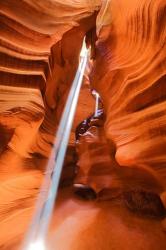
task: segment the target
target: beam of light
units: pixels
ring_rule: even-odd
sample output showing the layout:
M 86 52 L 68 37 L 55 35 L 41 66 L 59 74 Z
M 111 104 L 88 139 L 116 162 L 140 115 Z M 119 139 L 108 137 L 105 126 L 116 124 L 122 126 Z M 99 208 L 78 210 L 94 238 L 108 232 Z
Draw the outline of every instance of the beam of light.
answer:
M 100 94 L 96 93 L 96 99 L 95 112 L 95 116 L 97 116 L 99 107 L 99 95 Z
M 33 219 L 25 240 L 23 244 L 23 250 L 33 250 L 32 246 L 35 246 L 36 239 L 42 239 L 44 243 L 47 234 L 49 225 L 57 195 L 59 183 L 66 151 L 68 143 L 73 121 L 78 101 L 79 94 L 88 57 L 88 51 L 85 46 L 85 40 L 80 54 L 80 61 L 79 66 L 69 93 L 63 113 L 60 122 L 56 135 L 53 149 L 46 169 L 45 176 L 38 198 L 36 207 Z M 37 248 L 34 250 L 38 250 Z M 39 250 L 43 250 L 42 248 Z
M 38 241 L 30 243 L 30 244 L 27 249 L 28 250 L 46 250 L 44 244 L 45 243 L 41 240 L 38 240 Z
M 94 95 L 96 99 L 95 108 L 95 116 L 97 116 L 99 107 L 100 96 L 99 95 L 94 89 L 92 92 L 92 95 Z

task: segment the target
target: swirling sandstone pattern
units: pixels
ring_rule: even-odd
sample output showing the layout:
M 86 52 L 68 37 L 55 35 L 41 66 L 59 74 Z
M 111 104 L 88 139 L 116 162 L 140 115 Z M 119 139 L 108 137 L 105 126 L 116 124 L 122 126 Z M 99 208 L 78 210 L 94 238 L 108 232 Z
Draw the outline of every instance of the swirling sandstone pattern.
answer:
M 0 203 L 0 210 L 1 216 L 0 223 L 0 227 L 4 229 L 0 234 L 0 249 L 3 244 L 6 249 L 14 248 L 15 241 L 18 241 L 18 237 L 24 234 L 26 224 L 31 213 L 36 195 L 42 179 L 43 173 L 52 145 L 54 139 L 54 135 L 63 107 L 68 91 L 78 65 L 79 54 L 83 38 L 88 31 L 95 25 L 95 12 L 99 7 L 100 1 L 81 1 L 69 0 L 65 1 L 53 0 L 41 0 L 37 1 L 29 0 L 9 0 L 0 2 L 0 134 L 1 138 L 0 143 L 0 194 L 1 198 Z M 69 150 L 66 165 L 71 169 L 71 173 L 64 173 L 63 179 L 68 178 L 72 175 L 72 171 L 71 163 L 73 159 L 74 150 Z M 14 227 L 16 221 L 20 225 L 9 233 L 9 228 Z M 91 99 L 88 103 L 92 103 Z
M 98 9 L 99 1 L 95 1 L 91 5 L 89 1 L 67 1 L 63 4 L 59 1 L 31 1 L 1 1 L 1 21 L 0 40 L 1 44 L 0 51 L 0 65 L 1 75 L 0 82 L 1 86 L 7 86 L 11 88 L 12 93 L 19 90 L 15 87 L 22 87 L 26 88 L 24 91 L 32 89 L 33 96 L 33 89 L 39 89 L 38 101 L 36 98 L 36 106 L 44 100 L 46 117 L 43 113 L 44 120 L 40 130 L 40 135 L 37 144 L 39 144 L 38 149 L 42 154 L 47 155 L 48 143 L 44 143 L 45 140 L 51 141 L 50 136 L 53 133 L 56 121 L 61 113 L 68 89 L 73 78 L 78 62 L 78 55 L 82 44 L 82 40 L 86 32 L 94 25 L 95 18 L 91 17 L 94 11 Z M 56 108 L 61 101 L 61 107 L 58 111 Z M 38 106 L 35 113 L 42 112 Z M 75 38 L 73 41 L 73 35 Z
M 43 174 L 52 145 L 56 129 L 65 101 L 67 94 L 78 64 L 78 58 L 83 38 L 87 34 L 87 44 L 91 46 L 91 66 L 92 70 L 90 74 L 92 87 L 99 92 L 103 102 L 106 116 L 106 121 L 99 124 L 94 124 L 81 136 L 77 146 L 79 158 L 78 164 L 81 171 L 75 180 L 75 184 L 81 182 L 90 186 L 98 193 L 100 203 L 81 203 L 67 190 L 62 196 L 57 208 L 52 228 L 53 236 L 50 241 L 51 249 L 58 245 L 58 250 L 95 249 L 110 250 L 110 247 L 119 250 L 138 249 L 165 250 L 166 246 L 165 236 L 160 223 L 165 211 L 156 194 L 160 194 L 166 207 L 166 169 L 166 89 L 165 76 L 166 64 L 165 57 L 166 13 L 164 0 L 55 0 L 5 0 L 0 2 L 0 182 L 0 250 L 18 250 L 18 246 L 32 214 L 34 203 L 42 180 Z M 66 169 L 62 177 L 62 185 L 70 184 L 73 178 L 76 157 L 72 137 L 65 163 Z M 88 97 L 85 85 L 81 102 L 87 111 L 83 112 L 78 108 L 79 117 L 76 118 L 74 128 L 87 115 L 91 115 L 87 105 L 94 102 Z M 138 210 L 145 215 L 149 214 L 161 219 L 155 220 L 149 220 L 145 217 L 137 217 L 128 211 Z M 124 191 L 119 198 L 119 188 Z M 97 31 L 97 38 L 95 34 L 95 27 Z M 116 202 L 111 203 L 114 197 Z M 109 200 L 106 204 L 103 200 Z
M 106 1 L 98 16 L 98 39 L 96 49 L 96 62 L 91 76 L 93 85 L 101 95 L 106 113 L 106 119 L 105 128 L 107 139 L 114 142 L 116 150 L 115 158 L 122 170 L 122 179 L 124 173 L 124 179 L 130 175 L 129 182 L 137 187 L 132 178 L 140 179 L 139 188 L 146 184 L 146 189 L 150 189 L 161 194 L 166 190 L 166 109 L 166 79 L 165 75 L 166 69 L 166 32 L 165 19 L 166 15 L 165 6 L 165 1 L 161 0 L 157 1 L 155 0 L 141 1 L 137 0 L 133 1 L 111 0 L 113 1 Z

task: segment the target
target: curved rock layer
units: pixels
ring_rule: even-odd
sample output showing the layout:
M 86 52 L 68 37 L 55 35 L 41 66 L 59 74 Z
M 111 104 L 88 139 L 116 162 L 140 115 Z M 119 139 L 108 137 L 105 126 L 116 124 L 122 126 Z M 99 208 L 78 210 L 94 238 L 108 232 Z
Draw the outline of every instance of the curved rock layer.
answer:
M 74 182 L 75 192 L 78 196 L 89 200 L 97 198 L 100 201 L 105 201 L 118 200 L 131 211 L 142 216 L 158 218 L 162 218 L 166 216 L 166 210 L 163 203 L 158 194 L 156 194 L 156 179 L 151 176 L 145 171 L 138 168 L 134 168 L 130 171 L 122 168 L 116 161 L 114 156 L 116 151 L 114 144 L 109 142 L 106 138 L 103 125 L 104 125 L 105 119 L 102 109 L 99 109 L 97 113 L 81 123 L 76 130 L 76 137 L 77 139 L 76 148 L 78 156 L 77 169 L 77 174 Z
M 34 149 L 44 155 L 48 155 L 47 149 L 50 145 L 45 145 L 44 140 L 51 142 L 49 136 L 55 132 L 55 124 L 59 118 L 67 95 L 68 89 L 74 76 L 78 63 L 78 57 L 82 44 L 83 37 L 95 24 L 95 17 L 91 15 L 98 9 L 99 2 L 95 1 L 91 5 L 89 1 L 73 1 L 69 0 L 62 4 L 60 1 L 29 1 L 3 1 L 1 4 L 1 11 L 0 50 L 0 68 L 1 72 L 0 83 L 2 87 L 6 85 L 13 96 L 18 92 L 20 87 L 25 87 L 24 91 L 28 91 L 27 96 L 34 91 L 39 90 L 38 98 L 33 103 L 36 107 L 36 113 L 42 113 L 44 109 L 39 105 L 44 102 L 46 116 L 43 114 L 43 122 L 40 128 L 40 134 L 36 142 L 38 149 Z M 60 101 L 60 109 L 57 108 Z M 14 96 L 10 98 L 14 101 Z M 14 103 L 13 106 L 17 105 Z
M 164 250 L 166 246 L 165 235 L 161 222 L 165 215 L 166 199 L 166 169 L 166 123 L 165 38 L 166 33 L 165 22 L 166 13 L 164 0 L 67 0 L 63 1 L 59 0 L 6 0 L 0 2 L 0 154 L 0 250 L 17 250 L 26 230 L 31 217 L 38 192 L 54 139 L 55 132 L 64 106 L 65 101 L 79 62 L 79 54 L 85 34 L 87 44 L 91 49 L 90 73 L 91 87 L 99 92 L 104 106 L 105 117 L 100 119 L 90 119 L 87 127 L 78 137 L 76 148 L 79 159 L 77 164 L 79 168 L 75 180 L 75 184 L 84 184 L 94 189 L 97 194 L 97 201 L 84 202 L 73 196 L 73 189 L 60 190 L 61 197 L 58 202 L 52 221 L 52 225 L 50 235 L 50 250 L 58 246 L 58 250 L 88 249 L 112 250 L 129 249 Z M 69 185 L 73 182 L 77 157 L 73 144 L 74 130 L 82 119 L 90 115 L 94 107 L 94 103 L 88 92 L 86 82 L 90 79 L 84 79 L 85 83 L 81 92 L 80 103 L 72 132 L 61 182 L 62 186 Z M 163 202 L 158 198 L 160 193 Z M 86 110 L 81 111 L 80 106 Z
M 139 0 L 131 1 L 114 0 L 105 2 L 97 18 L 98 28 L 98 40 L 96 46 L 96 61 L 91 76 L 93 85 L 101 95 L 106 113 L 106 121 L 105 126 L 106 136 L 109 141 L 114 143 L 116 149 L 115 158 L 122 170 L 122 178 L 130 175 L 129 182 L 134 185 L 132 180 L 136 174 L 140 182 L 140 189 L 144 184 L 144 175 L 150 176 L 146 182 L 147 188 L 152 189 L 156 192 L 162 194 L 166 189 L 166 125 L 166 59 L 165 55 L 166 49 L 166 31 L 165 20 L 166 14 L 165 5 L 165 1 L 161 0 L 157 1 L 156 0 L 140 1 Z M 153 178 L 153 182 L 149 181 Z
M 0 248 L 8 249 L 13 249 L 16 241 L 18 244 L 18 238 L 25 233 L 25 229 L 32 213 L 35 199 L 43 177 L 43 172 L 46 166 L 54 138 L 56 128 L 60 118 L 67 95 L 78 65 L 79 59 L 79 55 L 84 36 L 95 26 L 96 12 L 99 9 L 100 1 L 82 1 L 68 0 L 63 2 L 58 0 L 41 0 L 37 1 L 29 0 L 24 0 L 18 1 L 8 0 L 0 2 L 0 134 L 1 138 L 0 143 L 0 178 L 1 182 L 0 187 L 0 225 L 3 230 L 0 234 Z M 71 182 L 74 172 L 75 152 L 72 136 L 65 164 L 65 170 L 62 177 L 62 184 L 66 185 Z M 87 84 L 82 90 L 83 99 L 88 98 L 85 106 L 89 104 L 93 106 L 93 100 L 89 94 Z M 75 122 L 81 121 L 85 116 L 90 114 L 89 107 L 84 112 L 80 113 Z M 21 217 L 19 226 L 9 232 L 9 228 L 13 227 Z M 84 103 L 80 100 L 80 105 L 84 105 Z

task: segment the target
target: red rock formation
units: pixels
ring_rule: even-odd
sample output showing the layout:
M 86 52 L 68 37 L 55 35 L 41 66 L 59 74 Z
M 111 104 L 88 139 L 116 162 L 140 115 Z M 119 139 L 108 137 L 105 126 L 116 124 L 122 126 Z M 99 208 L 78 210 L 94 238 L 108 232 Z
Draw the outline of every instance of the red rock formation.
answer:
M 95 25 L 95 16 L 94 12 L 98 9 L 100 1 L 96 1 L 92 4 L 88 1 L 80 1 L 76 2 L 70 0 L 63 3 L 60 1 L 42 0 L 37 2 L 33 1 L 12 1 L 8 0 L 0 2 L 0 103 L 0 129 L 2 138 L 1 142 L 0 171 L 0 178 L 2 182 L 0 186 L 1 201 L 0 202 L 0 210 L 2 215 L 0 227 L 4 229 L 0 234 L 0 249 L 3 244 L 5 248 L 12 249 L 19 236 L 24 234 L 26 225 L 29 219 L 33 209 L 34 200 L 38 191 L 42 178 L 54 137 L 55 131 L 60 118 L 68 91 L 78 65 L 79 54 L 83 38 L 88 31 Z M 13 227 L 17 220 L 20 226 L 8 233 L 9 228 Z M 88 109 L 86 114 L 90 115 Z M 89 103 L 93 102 L 89 99 Z
M 67 250 L 94 250 L 129 249 L 164 250 L 166 246 L 165 236 L 161 222 L 165 211 L 158 194 L 163 198 L 163 204 L 166 204 L 165 194 L 166 188 L 165 173 L 166 151 L 165 146 L 166 108 L 165 61 L 165 5 L 164 0 L 124 0 L 68 0 L 64 1 L 56 0 L 5 0 L 0 2 L 0 126 L 0 245 L 1 250 L 17 250 L 32 215 L 34 205 L 43 176 L 56 130 L 70 86 L 77 68 L 83 37 L 87 34 L 86 40 L 91 49 L 91 71 L 90 76 L 92 87 L 99 92 L 103 102 L 106 121 L 92 121 L 87 131 L 81 136 L 77 146 L 79 172 L 74 183 L 82 183 L 91 187 L 95 190 L 99 202 L 93 201 L 86 202 L 74 197 L 71 187 L 60 191 L 60 195 L 52 221 L 49 245 L 50 249 Z M 92 113 L 94 103 L 85 84 L 81 92 L 80 103 L 72 132 L 64 170 L 62 177 L 62 184 L 70 184 L 73 179 L 76 158 L 73 143 L 74 131 L 78 124 Z
M 97 194 L 104 189 L 110 189 L 114 190 L 118 186 L 118 182 L 115 176 L 115 172 L 114 168 L 118 165 L 117 164 L 114 159 L 114 146 L 111 153 L 111 148 L 106 139 L 103 126 L 104 124 L 104 118 L 103 111 L 99 110 L 97 116 L 92 116 L 86 121 L 87 125 L 85 127 L 85 122 L 79 125 L 77 133 L 81 132 L 80 133 L 76 143 L 76 147 L 78 156 L 77 169 L 77 174 L 75 180 L 75 185 L 81 184 L 92 188 Z M 84 132 L 82 132 L 84 128 Z
M 147 1 L 129 1 L 113 0 L 106 3 L 102 8 L 98 16 L 98 39 L 96 47 L 96 59 L 94 68 L 92 72 L 92 84 L 100 94 L 103 101 L 106 114 L 106 119 L 105 128 L 107 139 L 115 144 L 116 149 L 115 156 L 116 161 L 120 165 L 125 179 L 129 176 L 128 180 L 131 184 L 132 188 L 134 187 L 133 178 L 140 179 L 139 188 L 143 187 L 146 183 L 146 188 L 161 194 L 166 190 L 165 170 L 166 154 L 165 142 L 166 134 L 165 128 L 166 126 L 166 108 L 165 59 L 165 37 L 166 33 L 165 22 L 165 3 L 163 0 L 157 1 L 153 0 Z

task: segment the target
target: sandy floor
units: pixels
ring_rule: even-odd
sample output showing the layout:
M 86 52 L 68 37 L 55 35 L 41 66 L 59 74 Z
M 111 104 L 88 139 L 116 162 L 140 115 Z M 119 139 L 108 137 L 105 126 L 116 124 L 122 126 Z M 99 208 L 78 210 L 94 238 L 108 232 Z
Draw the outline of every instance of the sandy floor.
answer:
M 59 194 L 59 198 L 55 212 L 52 220 L 51 231 L 48 242 L 48 250 L 87 250 L 127 250 L 131 249 L 136 250 L 166 250 L 166 234 L 163 232 L 160 221 L 152 220 L 138 217 L 131 213 L 121 206 L 117 204 L 109 202 L 96 202 L 82 201 L 77 198 L 70 189 L 63 189 Z
M 130 250 L 128 249 L 137 250 L 166 250 L 166 236 L 161 225 L 161 221 L 143 218 L 136 216 L 120 205 L 112 202 L 104 202 L 84 201 L 79 199 L 73 194 L 72 189 L 68 187 L 60 190 L 55 210 L 53 215 L 47 242 L 46 245 L 46 250 Z M 0 239 L 1 241 L 0 250 L 16 250 L 20 249 L 19 246 L 27 228 L 27 224 L 29 224 L 32 213 L 32 204 L 35 201 L 29 200 L 24 207 L 22 203 L 19 209 L 13 208 L 13 210 L 1 223 L 1 230 Z M 43 249 L 35 249 L 39 250 Z

